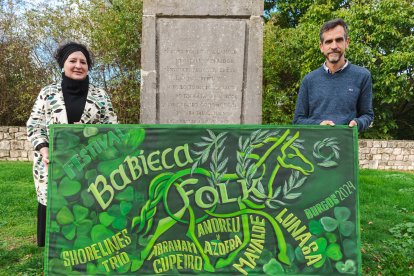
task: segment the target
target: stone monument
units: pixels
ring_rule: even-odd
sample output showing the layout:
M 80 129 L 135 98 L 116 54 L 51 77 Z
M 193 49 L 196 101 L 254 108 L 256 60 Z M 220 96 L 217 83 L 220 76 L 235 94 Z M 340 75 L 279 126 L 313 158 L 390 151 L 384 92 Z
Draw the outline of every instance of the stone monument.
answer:
M 144 0 L 144 6 L 142 40 L 142 65 L 141 108 L 140 123 L 145 124 L 261 124 L 262 89 L 263 1 L 253 0 Z

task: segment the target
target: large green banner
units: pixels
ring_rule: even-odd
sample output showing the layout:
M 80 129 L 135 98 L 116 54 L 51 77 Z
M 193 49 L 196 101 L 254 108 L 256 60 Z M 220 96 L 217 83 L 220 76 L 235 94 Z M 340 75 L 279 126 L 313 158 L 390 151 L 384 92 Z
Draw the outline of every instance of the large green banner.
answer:
M 45 264 L 45 273 L 49 275 L 123 275 L 234 274 L 238 275 L 321 274 L 361 274 L 358 198 L 357 130 L 346 127 L 206 125 L 202 126 L 166 125 L 55 125 L 51 127 L 47 237 Z

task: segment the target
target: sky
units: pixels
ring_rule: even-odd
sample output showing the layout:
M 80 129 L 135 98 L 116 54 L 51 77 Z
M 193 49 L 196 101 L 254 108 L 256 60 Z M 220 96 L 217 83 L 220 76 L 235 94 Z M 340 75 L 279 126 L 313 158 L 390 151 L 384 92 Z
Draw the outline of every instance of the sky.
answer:
M 59 1 L 53 0 L 24 0 L 25 4 L 29 6 L 35 6 L 39 4 L 43 4 L 46 3 L 50 5 L 54 5 L 58 4 Z

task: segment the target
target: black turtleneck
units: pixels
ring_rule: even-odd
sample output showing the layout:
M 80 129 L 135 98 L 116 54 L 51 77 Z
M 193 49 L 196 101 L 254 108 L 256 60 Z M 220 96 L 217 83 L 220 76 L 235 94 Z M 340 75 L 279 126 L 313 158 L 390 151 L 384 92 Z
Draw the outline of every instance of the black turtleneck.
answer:
M 66 76 L 62 72 L 62 81 L 61 83 L 68 121 L 69 125 L 80 121 L 82 115 L 85 107 L 88 92 L 89 84 L 89 75 L 83 80 L 74 80 Z

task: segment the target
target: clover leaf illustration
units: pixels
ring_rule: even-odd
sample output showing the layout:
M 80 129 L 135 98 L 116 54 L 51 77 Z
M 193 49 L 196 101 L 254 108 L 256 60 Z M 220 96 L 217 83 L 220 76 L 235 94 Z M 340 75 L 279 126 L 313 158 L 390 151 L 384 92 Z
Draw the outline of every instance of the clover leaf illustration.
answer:
M 326 231 L 331 232 L 335 231 L 338 228 L 341 235 L 345 236 L 346 237 L 350 236 L 355 228 L 355 224 L 353 222 L 349 221 L 348 220 L 351 214 L 351 211 L 346 207 L 335 207 L 334 210 L 334 214 L 335 218 L 327 217 L 321 217 L 320 221 Z
M 122 139 L 121 143 L 115 145 L 119 152 L 123 154 L 127 154 L 133 156 L 135 153 L 137 156 L 140 151 L 140 146 L 143 141 L 144 141 L 145 137 L 145 130 L 142 128 L 131 128 L 133 129 L 129 129 Z
M 97 224 L 92 228 L 91 233 L 91 238 L 93 243 L 100 242 L 116 234 L 105 226 L 101 224 Z
M 319 237 L 323 236 L 327 239 L 329 243 L 334 243 L 337 241 L 337 237 L 336 234 L 329 232 L 326 231 L 320 221 L 314 220 L 310 220 L 309 223 L 309 231 L 313 234 Z
M 51 210 L 53 214 L 55 214 L 65 206 L 68 204 L 68 203 L 64 196 L 60 194 L 58 194 L 58 186 L 56 181 L 52 180 L 53 181 L 50 181 L 49 187 L 50 191 L 48 191 L 54 195 L 54 201 L 52 205 L 51 206 Z
M 133 206 L 132 202 L 134 199 L 134 189 L 131 187 L 127 187 L 125 190 L 115 196 L 115 200 L 121 201 L 119 205 L 115 204 L 110 207 L 107 212 L 103 212 L 99 214 L 99 220 L 101 224 L 107 227 L 111 225 L 115 229 L 120 230 L 125 228 L 128 222 L 127 215 L 131 210 Z
M 322 257 L 322 259 L 313 265 L 315 268 L 319 268 L 323 266 L 327 259 L 331 259 L 332 260 L 337 261 L 341 260 L 343 256 L 340 247 L 337 243 L 332 243 L 328 245 L 328 241 L 324 238 L 323 237 L 316 239 L 315 243 L 318 245 L 318 250 L 310 255 L 316 255 L 320 254 Z
M 357 245 L 355 241 L 350 239 L 345 239 L 342 244 L 344 249 L 344 253 L 346 257 L 351 257 L 356 255 L 358 251 Z
M 352 260 L 346 260 L 344 264 L 342 261 L 336 263 L 335 266 L 338 271 L 338 272 L 346 274 L 354 274 L 356 271 L 356 266 L 354 261 Z
M 315 220 L 310 220 L 309 223 L 309 230 L 312 234 L 317 235 L 319 235 L 325 232 L 325 231 L 322 225 L 319 221 Z
M 75 204 L 72 211 L 68 207 L 64 207 L 57 213 L 56 220 L 58 224 L 62 226 L 62 232 L 65 238 L 69 240 L 73 240 L 77 234 L 81 236 L 87 234 L 91 230 L 93 223 L 91 220 L 87 219 L 89 213 L 88 209 L 82 206 Z
M 263 266 L 263 271 L 264 271 L 266 275 L 277 275 L 284 274 L 285 271 L 282 265 L 274 258 L 272 258 L 268 263 Z
M 79 181 L 73 180 L 68 177 L 64 177 L 60 182 L 58 186 L 58 194 L 65 197 L 69 197 L 78 193 L 81 189 L 81 184 Z
M 97 127 L 92 127 L 88 126 L 83 129 L 83 134 L 85 137 L 89 137 L 94 136 L 98 134 L 99 130 Z
M 274 257 L 271 251 L 265 248 L 264 248 L 260 257 L 257 261 L 257 264 L 259 264 L 263 266 L 271 261 Z

